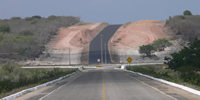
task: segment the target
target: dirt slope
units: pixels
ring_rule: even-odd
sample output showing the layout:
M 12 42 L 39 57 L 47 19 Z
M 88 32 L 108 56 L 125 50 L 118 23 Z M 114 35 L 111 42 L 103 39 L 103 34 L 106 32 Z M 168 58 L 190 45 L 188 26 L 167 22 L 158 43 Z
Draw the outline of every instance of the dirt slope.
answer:
M 45 50 L 43 55 L 41 55 L 39 59 L 38 59 L 34 62 L 29 62 L 27 63 L 38 64 L 61 64 L 69 64 L 69 46 L 70 48 L 70 52 L 71 64 L 74 64 L 87 63 L 88 57 L 88 50 L 90 41 L 105 27 L 108 26 L 108 23 L 102 22 L 104 23 L 84 23 L 80 25 L 73 26 L 66 28 L 61 28 L 58 34 L 59 35 L 54 36 L 50 41 L 45 47 Z
M 88 59 L 88 50 L 90 41 L 104 28 L 109 24 L 107 23 L 91 23 L 87 24 L 79 26 L 73 26 L 65 29 L 61 29 L 60 31 L 59 40 L 54 48 L 58 50 L 65 50 L 65 52 L 69 52 L 65 49 L 69 47 L 70 47 L 72 55 L 72 59 L 73 58 L 73 54 L 79 54 L 79 57 L 78 57 L 73 60 L 80 60 L 76 62 L 79 63 L 87 63 Z M 76 63 L 75 61 L 74 63 Z
M 132 56 L 139 55 L 138 51 L 139 47 L 140 46 L 145 45 L 151 43 L 159 38 L 163 38 L 168 37 L 166 33 L 162 31 L 165 23 L 164 21 L 146 20 L 142 20 L 142 21 L 133 22 L 129 22 L 120 27 L 118 30 L 110 40 L 109 45 L 111 54 L 113 55 L 112 59 L 112 60 L 116 62 L 120 62 L 118 61 L 121 57 L 122 58 L 125 60 L 128 56 Z M 118 58 L 115 56 L 118 55 Z M 117 59 L 113 59 L 114 58 L 116 58 Z

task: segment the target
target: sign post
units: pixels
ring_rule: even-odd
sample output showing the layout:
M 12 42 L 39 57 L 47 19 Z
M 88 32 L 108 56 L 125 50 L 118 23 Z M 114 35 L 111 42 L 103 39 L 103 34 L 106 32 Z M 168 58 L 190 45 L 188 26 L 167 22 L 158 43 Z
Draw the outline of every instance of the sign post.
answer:
M 126 59 L 129 64 L 130 67 L 130 64 L 133 60 L 130 56 Z

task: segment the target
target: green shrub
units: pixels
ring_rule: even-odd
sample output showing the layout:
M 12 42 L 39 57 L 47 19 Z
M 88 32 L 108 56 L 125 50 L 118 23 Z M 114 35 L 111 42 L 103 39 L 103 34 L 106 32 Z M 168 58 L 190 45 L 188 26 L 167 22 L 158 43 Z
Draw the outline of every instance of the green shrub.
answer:
M 0 32 L 2 32 L 6 33 L 10 32 L 10 26 L 8 25 L 1 25 L 0 28 Z
M 27 48 L 23 48 L 19 50 L 18 54 L 20 55 L 24 55 L 28 53 L 29 51 L 30 53 L 32 49 L 29 47 Z
M 200 76 L 199 72 L 200 68 L 200 57 L 199 59 L 200 55 L 200 40 L 195 40 L 189 47 L 185 47 L 185 48 L 178 52 L 174 53 L 171 54 L 172 58 L 166 57 L 165 58 L 166 62 L 167 60 L 166 64 L 168 64 L 169 68 L 173 70 L 178 72 L 180 75 L 181 79 L 182 79 L 186 82 L 188 82 L 192 84 L 198 85 L 200 81 Z
M 153 44 L 151 45 L 155 46 L 153 47 L 157 49 L 155 50 L 164 51 L 165 48 L 173 44 L 171 43 L 166 39 L 160 39 L 153 41 Z
M 189 47 L 185 47 L 185 48 L 178 52 L 173 53 L 171 54 L 172 58 L 168 57 L 164 57 L 167 62 L 164 63 L 168 64 L 169 68 L 173 70 L 178 71 L 181 73 L 183 73 L 185 71 L 189 72 L 187 71 L 191 70 L 192 74 L 194 72 L 196 72 L 200 70 L 200 57 L 199 59 L 200 55 L 200 40 L 195 40 Z
M 8 71 L 10 73 L 14 72 L 12 71 L 15 70 L 17 68 L 19 68 L 19 65 L 13 64 L 15 63 L 8 62 L 8 63 L 2 66 L 2 70 Z

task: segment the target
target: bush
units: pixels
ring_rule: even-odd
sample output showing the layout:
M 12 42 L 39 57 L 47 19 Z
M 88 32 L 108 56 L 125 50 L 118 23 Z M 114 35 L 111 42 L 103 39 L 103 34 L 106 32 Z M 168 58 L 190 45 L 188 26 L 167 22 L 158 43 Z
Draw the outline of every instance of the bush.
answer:
M 20 20 L 22 18 L 20 17 L 12 17 L 11 20 Z
M 147 45 L 140 46 L 139 51 L 140 54 L 146 54 L 147 57 L 151 57 L 153 55 L 151 54 L 155 52 L 155 47 L 154 49 L 153 45 L 149 44 Z
M 3 32 L 5 33 L 8 32 L 6 33 L 10 32 L 10 26 L 8 25 L 4 25 L 0 26 L 0 32 Z
M 36 15 L 31 17 L 34 19 L 41 19 L 42 17 L 38 15 Z
M 160 39 L 153 41 L 153 44 L 151 45 L 155 46 L 153 47 L 157 49 L 155 50 L 164 51 L 165 48 L 173 44 L 171 43 L 166 39 Z

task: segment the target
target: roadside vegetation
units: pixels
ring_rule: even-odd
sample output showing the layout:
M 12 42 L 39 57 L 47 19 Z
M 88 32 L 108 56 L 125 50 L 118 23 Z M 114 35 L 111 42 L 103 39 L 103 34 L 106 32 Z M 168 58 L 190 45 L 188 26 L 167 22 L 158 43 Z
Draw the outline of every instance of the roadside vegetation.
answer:
M 171 43 L 166 39 L 159 39 L 154 41 L 153 42 L 152 44 L 144 45 L 139 47 L 139 53 L 141 54 L 145 54 L 146 57 L 150 57 L 150 58 L 156 55 L 151 55 L 155 52 L 164 51 L 166 47 L 170 46 L 173 44 Z
M 27 17 L 23 19 L 19 17 L 13 17 L 10 19 L 0 20 L 0 60 L 3 59 L 8 59 L 8 61 L 13 60 L 20 60 L 33 59 L 39 57 L 39 55 L 45 50 L 44 46 L 50 39 L 53 35 L 56 35 L 59 30 L 59 28 L 63 27 L 67 27 L 75 24 L 81 21 L 79 17 L 65 16 L 56 16 L 52 15 L 47 18 L 42 18 L 41 16 L 35 15 L 37 16 Z
M 187 11 L 184 11 L 183 15 L 179 15 L 172 17 L 170 15 L 169 19 L 166 20 L 166 24 L 165 26 L 169 27 L 172 32 L 176 34 L 173 36 L 177 38 L 181 37 L 183 39 L 183 43 L 184 41 L 188 42 L 192 42 L 196 39 L 200 39 L 200 28 L 199 30 L 200 24 L 200 15 L 192 15 L 192 14 L 189 10 L 185 10 Z
M 185 48 L 178 52 L 176 52 L 171 54 L 171 57 L 165 57 L 165 60 L 168 61 L 164 63 L 167 64 L 171 70 L 178 72 L 180 75 L 180 77 L 183 81 L 192 83 L 192 84 L 200 86 L 200 40 L 195 39 L 194 42 L 187 47 L 183 47 Z
M 57 68 L 51 69 L 27 69 L 19 68 L 22 66 L 12 63 L 8 62 L 10 63 L 5 64 L 1 67 L 0 68 L 0 99 L 2 96 L 6 96 L 6 92 L 7 93 L 13 90 L 25 87 L 31 85 L 37 84 L 41 84 L 55 79 L 68 74 L 72 73 L 76 71 L 76 69 L 61 69 Z

